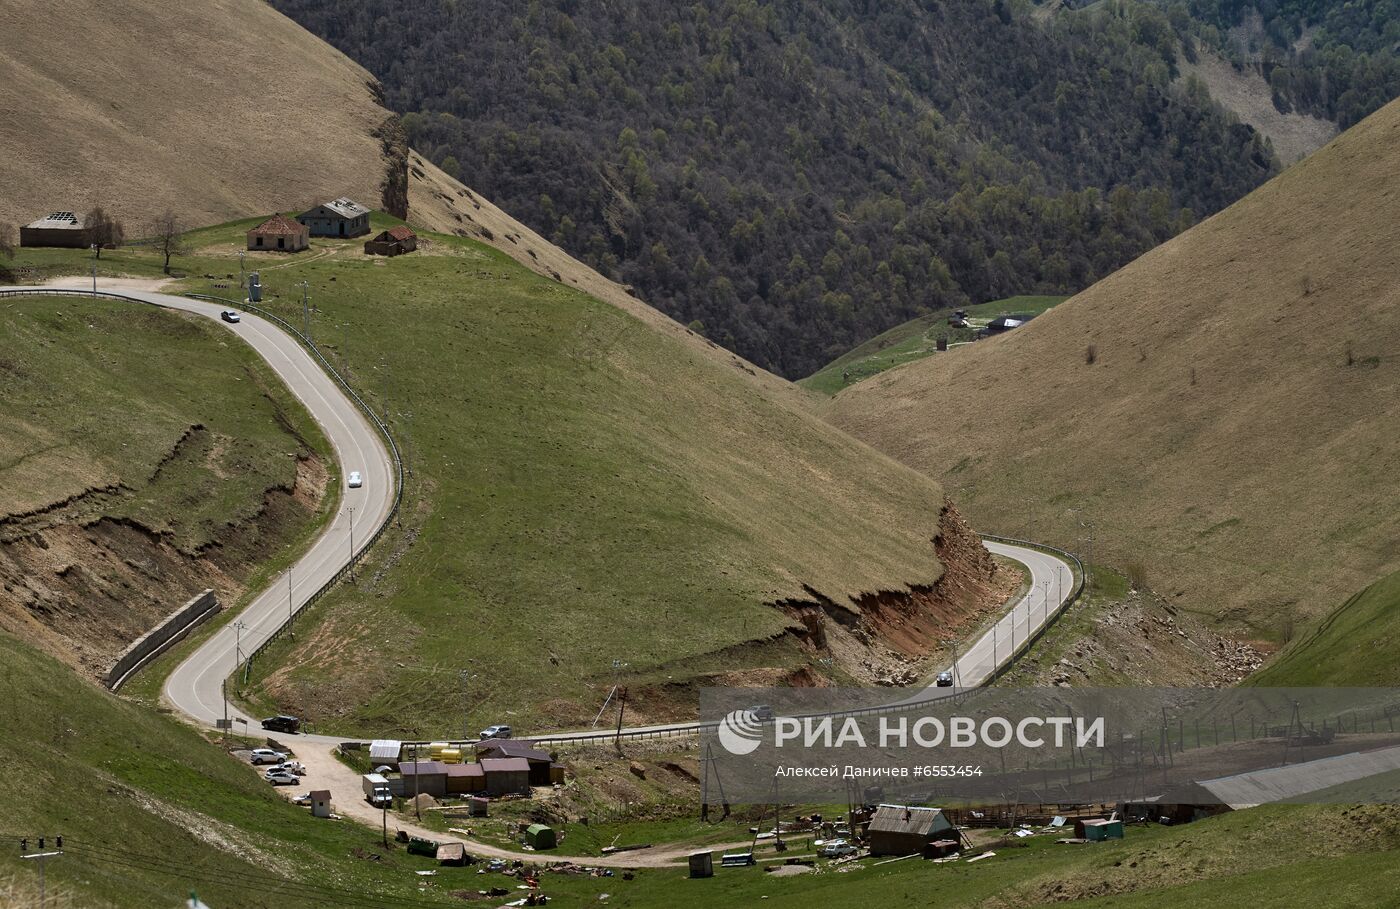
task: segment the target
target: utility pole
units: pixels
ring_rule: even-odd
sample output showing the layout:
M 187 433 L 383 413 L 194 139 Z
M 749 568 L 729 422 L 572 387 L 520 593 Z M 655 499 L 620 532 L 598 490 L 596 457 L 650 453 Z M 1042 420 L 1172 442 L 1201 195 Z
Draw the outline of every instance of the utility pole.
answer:
M 245 264 L 246 250 L 239 250 L 238 255 L 240 262 L 240 289 L 244 288 L 246 283 Z
M 464 742 L 470 738 L 469 703 L 468 694 L 468 685 L 470 677 L 470 672 L 466 669 L 461 669 L 460 674 L 462 688 L 463 712 L 463 738 Z
M 241 642 L 241 633 L 246 627 L 246 625 L 241 619 L 234 622 L 234 627 L 236 638 L 236 663 L 235 672 L 242 665 Z
M 294 616 L 293 589 L 292 576 L 292 568 L 289 566 L 287 573 L 288 607 L 288 620 L 290 624 Z
M 97 264 L 99 252 L 99 245 L 95 243 L 91 247 L 93 251 L 93 258 L 91 264 L 91 269 L 93 288 L 93 295 L 97 295 Z
M 300 284 L 303 291 L 302 300 L 304 331 L 309 340 L 311 337 L 311 331 L 308 296 L 309 292 L 309 286 L 307 281 L 303 280 Z
M 623 723 L 627 693 L 627 687 L 621 687 L 618 692 L 619 698 L 619 704 L 615 743 L 616 747 L 620 750 L 620 739 Z
M 354 508 L 348 506 L 349 526 L 350 558 L 348 562 L 351 581 L 355 582 L 354 566 L 355 564 L 355 549 L 353 532 L 354 528 L 353 524 Z
M 228 751 L 228 738 L 230 723 L 229 724 L 227 690 L 227 679 L 226 677 L 221 680 L 221 692 L 223 703 L 223 741 L 225 750 Z
M 46 902 L 46 863 L 48 859 L 62 856 L 62 836 L 58 835 L 56 839 L 56 849 L 46 851 L 45 836 L 38 837 L 38 852 L 29 853 L 28 849 L 28 838 L 22 838 L 20 846 L 21 858 L 25 860 L 37 860 L 39 869 L 40 909 L 44 909 Z
M 416 817 L 421 821 L 421 812 L 419 796 L 419 768 L 418 763 L 419 745 L 415 742 L 413 746 L 414 788 L 414 805 Z

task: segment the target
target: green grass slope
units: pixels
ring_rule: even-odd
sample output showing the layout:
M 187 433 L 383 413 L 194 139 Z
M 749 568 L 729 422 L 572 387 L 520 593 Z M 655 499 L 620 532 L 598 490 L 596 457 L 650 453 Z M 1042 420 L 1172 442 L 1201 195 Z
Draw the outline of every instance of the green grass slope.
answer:
M 389 419 L 404 444 L 410 471 L 403 524 L 387 537 L 357 587 L 346 587 L 323 604 L 317 630 L 280 645 L 257 667 L 254 697 L 348 730 L 389 731 L 386 727 L 455 730 L 463 723 L 460 670 L 471 667 L 473 711 L 483 724 L 505 708 L 523 710 L 515 719 L 574 723 L 592 714 L 613 678 L 613 660 L 626 661 L 633 679 L 662 686 L 719 670 L 762 670 L 766 681 L 809 660 L 784 633 L 791 620 L 773 603 L 819 594 L 847 605 L 853 595 L 933 583 L 943 574 L 932 545 L 944 500 L 938 486 L 792 405 L 797 396 L 747 364 L 529 271 L 498 251 L 466 239 L 433 235 L 423 253 L 387 260 L 363 256 L 358 243 L 319 242 L 297 257 L 250 256 L 269 289 L 268 307 L 300 323 L 300 281 L 310 284 L 313 334 Z M 176 264 L 193 275 L 237 273 L 236 253 L 247 221 L 191 235 L 197 253 Z M 104 269 L 152 275 L 158 263 L 140 248 L 106 254 Z M 225 294 L 200 277 L 185 286 Z M 649 709 L 639 692 L 631 708 Z
M 1400 571 L 1379 580 L 1348 599 L 1320 622 L 1290 643 L 1275 660 L 1249 679 L 1250 684 L 1269 686 L 1388 686 L 1400 684 L 1400 663 L 1395 657 L 1400 640 Z
M 1400 268 L 1400 103 L 1390 104 L 1228 209 L 1171 240 L 1015 332 L 881 374 L 837 394 L 826 412 L 837 425 L 944 482 L 978 527 L 1087 549 L 1087 524 L 1093 527 L 1095 556 L 1118 566 L 1141 565 L 1146 584 L 1238 636 L 1279 642 L 1376 578 L 1400 569 L 1400 513 L 1392 505 L 1400 493 L 1400 358 L 1400 289 L 1393 278 Z
M 316 820 L 278 795 L 252 771 L 182 724 L 125 701 L 83 681 L 60 664 L 0 632 L 0 759 L 17 788 L 0 823 L 0 903 L 31 907 L 37 868 L 19 859 L 19 838 L 28 837 L 33 850 L 39 835 L 64 835 L 64 856 L 47 863 L 49 907 L 175 907 L 193 887 L 210 906 L 387 907 L 435 904 L 436 887 L 423 893 L 413 870 L 436 868 L 436 861 L 407 856 L 401 848 L 382 850 L 378 831 L 339 821 Z M 465 868 L 461 886 L 471 884 Z M 5 903 L 8 888 L 16 900 Z
M 204 586 L 214 586 L 228 602 L 251 576 L 287 551 L 315 526 L 324 488 L 336 469 L 321 431 L 261 359 L 229 333 L 205 320 L 142 306 L 47 296 L 5 299 L 0 310 L 0 530 L 0 627 L 100 671 L 119 649 Z
M 972 331 L 953 328 L 946 323 L 951 310 L 944 309 L 912 319 L 864 342 L 810 376 L 797 382 L 800 386 L 832 396 L 846 386 L 899 365 L 922 359 L 934 353 L 937 338 L 944 334 L 953 342 L 970 339 Z M 999 316 L 1017 313 L 1040 314 L 1067 298 L 1053 295 L 1020 295 L 967 307 L 972 329 Z

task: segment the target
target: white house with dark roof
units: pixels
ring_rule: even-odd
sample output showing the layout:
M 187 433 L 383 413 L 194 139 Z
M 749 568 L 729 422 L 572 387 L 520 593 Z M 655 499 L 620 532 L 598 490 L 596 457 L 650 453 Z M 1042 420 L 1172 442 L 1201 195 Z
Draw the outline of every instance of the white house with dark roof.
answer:
M 348 198 L 340 198 L 314 207 L 298 216 L 296 220 L 308 228 L 312 236 L 318 236 L 346 238 L 359 236 L 370 232 L 369 217 L 370 209 Z

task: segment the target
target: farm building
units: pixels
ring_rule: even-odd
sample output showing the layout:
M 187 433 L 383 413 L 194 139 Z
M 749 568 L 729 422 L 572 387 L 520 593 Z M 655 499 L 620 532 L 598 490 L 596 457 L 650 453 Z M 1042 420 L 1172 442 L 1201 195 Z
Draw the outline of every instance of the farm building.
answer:
M 370 761 L 376 767 L 387 766 L 392 770 L 398 770 L 402 748 L 402 743 L 397 740 L 372 740 L 370 747 Z
M 341 198 L 316 206 L 298 216 L 296 220 L 308 228 L 311 235 L 344 238 L 355 237 L 369 232 L 369 209 L 362 205 L 347 198 Z
M 90 235 L 82 218 L 69 211 L 58 211 L 46 216 L 20 228 L 20 246 L 25 247 L 44 247 L 85 248 L 90 245 Z
M 936 840 L 959 840 L 956 830 L 941 809 L 935 808 L 881 804 L 877 808 L 870 822 L 867 832 L 872 855 L 923 855 Z
M 529 784 L 533 786 L 547 786 L 554 782 L 562 782 L 562 767 L 554 763 L 549 754 L 531 747 L 529 742 L 506 739 L 490 739 L 477 744 L 476 751 L 479 760 L 483 758 L 517 758 L 526 760 L 529 767 Z
M 486 790 L 489 795 L 494 796 L 519 793 L 528 795 L 530 788 L 529 778 L 530 770 L 528 761 L 524 758 L 507 757 L 503 758 L 483 758 L 478 761 L 485 773 Z
M 447 778 L 446 785 L 448 794 L 453 795 L 482 792 L 486 790 L 486 782 L 484 770 L 479 763 L 456 763 L 446 765 Z
M 418 794 L 427 794 L 439 799 L 447 795 L 447 765 L 439 761 L 415 761 L 409 760 L 400 762 L 400 771 L 403 789 L 402 796 L 410 798 Z
M 997 334 L 1006 332 L 1021 326 L 1033 318 L 1033 314 L 1010 314 L 994 319 L 985 326 L 984 333 L 989 334 Z
M 279 214 L 275 214 L 247 232 L 247 249 L 251 251 L 271 251 L 294 252 L 305 250 L 309 244 L 309 232 L 305 225 Z
M 406 226 L 400 225 L 383 231 L 364 244 L 365 253 L 371 255 L 395 256 L 417 250 L 417 237 L 413 230 Z
M 327 790 L 314 790 L 309 793 L 311 812 L 312 816 L 319 818 L 330 818 L 332 813 L 331 808 L 331 793 Z

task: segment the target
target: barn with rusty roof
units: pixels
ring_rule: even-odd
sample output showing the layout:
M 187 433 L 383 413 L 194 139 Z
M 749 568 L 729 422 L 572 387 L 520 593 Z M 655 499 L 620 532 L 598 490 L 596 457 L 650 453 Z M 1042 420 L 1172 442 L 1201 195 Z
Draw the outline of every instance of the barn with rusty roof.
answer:
M 383 231 L 364 243 L 364 252 L 369 255 L 395 256 L 414 251 L 417 247 L 417 237 L 413 230 L 405 225 L 399 225 Z

